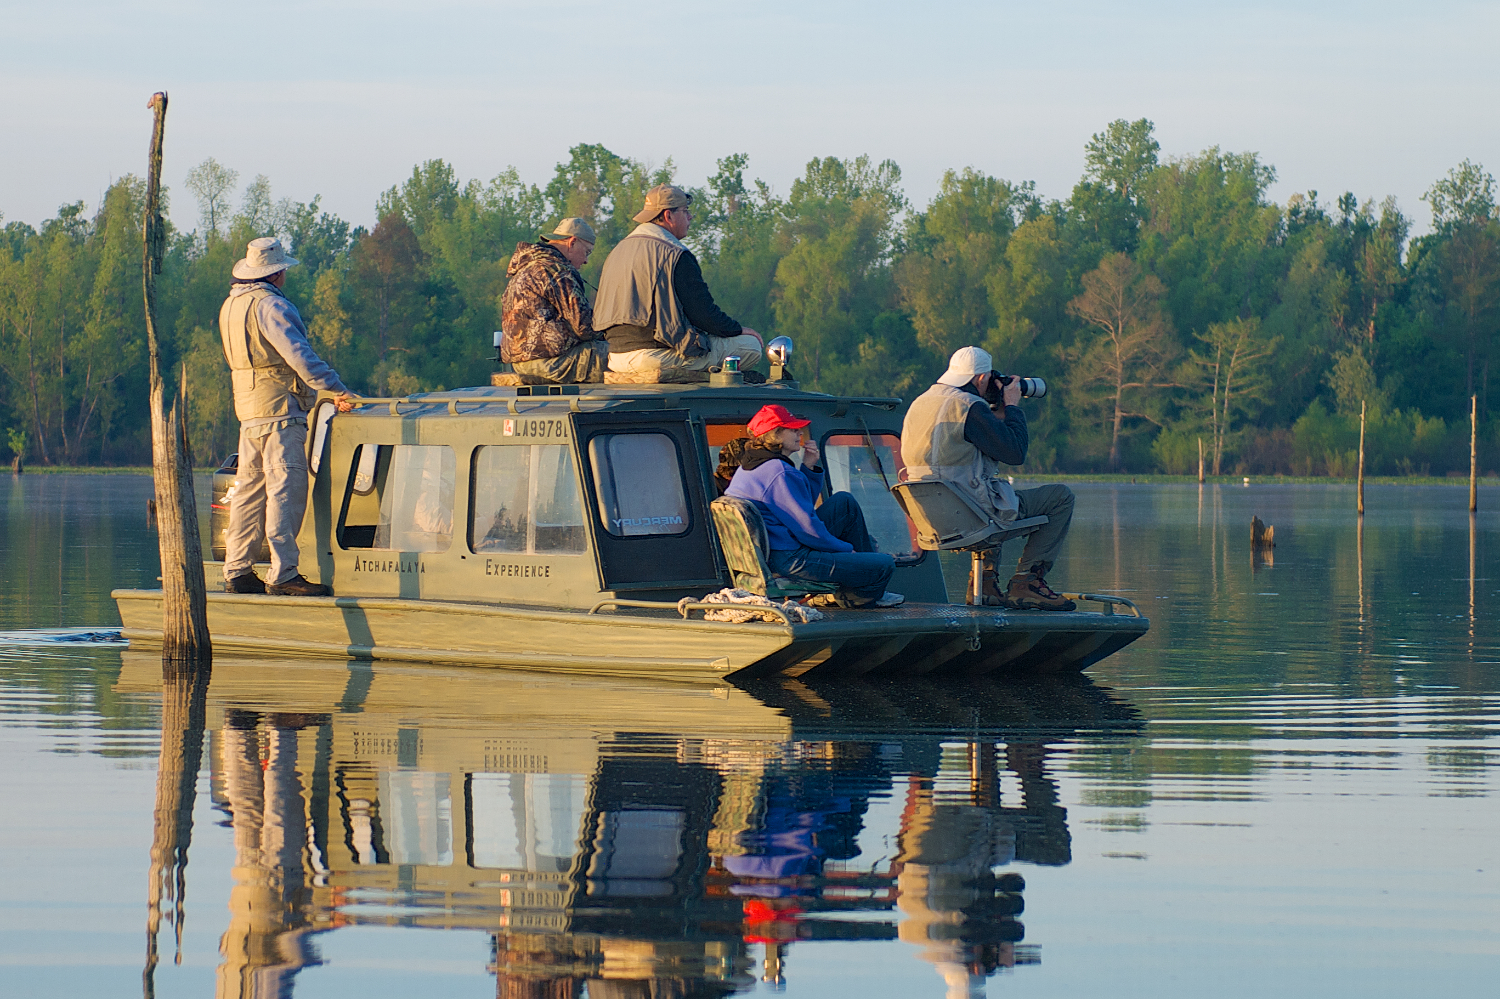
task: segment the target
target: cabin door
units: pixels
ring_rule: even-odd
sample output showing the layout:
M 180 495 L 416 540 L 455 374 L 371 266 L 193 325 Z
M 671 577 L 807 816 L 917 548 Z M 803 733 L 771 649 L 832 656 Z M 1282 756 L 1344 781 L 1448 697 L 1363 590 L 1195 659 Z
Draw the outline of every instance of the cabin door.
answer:
M 700 460 L 686 410 L 578 413 L 571 415 L 589 522 L 604 591 L 715 588 L 723 583 L 715 555 Z

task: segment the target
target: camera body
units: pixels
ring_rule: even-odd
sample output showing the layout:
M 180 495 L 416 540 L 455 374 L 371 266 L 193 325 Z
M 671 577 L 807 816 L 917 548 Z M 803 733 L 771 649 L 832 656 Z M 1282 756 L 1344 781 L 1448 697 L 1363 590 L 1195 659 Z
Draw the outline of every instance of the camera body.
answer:
M 992 372 L 992 380 L 985 398 L 992 405 L 999 405 L 1002 401 L 1003 388 L 1013 381 L 1019 381 L 1022 398 L 1040 398 L 1045 396 L 1047 391 L 1046 383 L 1042 378 L 1007 375 L 997 372 Z

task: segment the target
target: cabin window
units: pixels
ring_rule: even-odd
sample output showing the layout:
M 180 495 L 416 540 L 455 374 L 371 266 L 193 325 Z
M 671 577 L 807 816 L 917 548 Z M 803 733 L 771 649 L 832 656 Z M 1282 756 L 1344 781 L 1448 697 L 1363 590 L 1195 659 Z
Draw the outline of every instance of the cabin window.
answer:
M 532 554 L 579 554 L 586 550 L 583 502 L 572 451 L 568 445 L 501 445 L 476 448 L 473 461 L 470 542 L 475 553 L 500 552 Z
M 692 524 L 677 444 L 670 435 L 660 433 L 597 434 L 589 440 L 589 456 L 599 500 L 599 517 L 604 530 L 617 537 L 686 534 Z
M 352 465 L 347 500 L 339 532 L 340 543 L 345 549 L 362 548 L 408 552 L 445 552 L 451 543 L 456 471 L 456 461 L 452 448 L 444 445 L 385 445 L 363 444 L 356 449 Z
M 915 561 L 922 557 L 912 525 L 889 490 L 898 480 L 905 466 L 901 458 L 899 436 L 887 433 L 832 434 L 824 440 L 822 452 L 831 492 L 848 491 L 858 501 L 864 513 L 868 530 L 882 552 L 890 553 L 899 560 Z

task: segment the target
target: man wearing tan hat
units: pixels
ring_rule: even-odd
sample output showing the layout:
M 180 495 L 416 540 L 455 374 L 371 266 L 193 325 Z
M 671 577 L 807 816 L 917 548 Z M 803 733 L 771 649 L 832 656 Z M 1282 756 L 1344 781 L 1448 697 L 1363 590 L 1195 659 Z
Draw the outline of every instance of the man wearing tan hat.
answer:
M 603 382 L 609 356 L 608 342 L 593 329 L 593 310 L 586 297 L 580 267 L 586 263 L 597 237 L 589 222 L 577 217 L 565 219 L 549 234 L 542 235 L 536 243 L 518 242 L 507 271 L 508 282 L 501 300 L 501 361 L 511 364 L 515 372 L 561 383 Z
M 312 583 L 298 572 L 299 552 L 297 538 L 306 508 L 308 488 L 307 419 L 319 389 L 337 393 L 336 404 L 342 413 L 352 408 L 347 387 L 308 343 L 307 330 L 295 306 L 282 293 L 287 268 L 298 264 L 275 238 L 263 237 L 249 242 L 246 256 L 232 267 L 233 284 L 219 316 L 222 345 L 231 370 L 236 414 L 241 423 L 236 484 L 232 493 L 224 569 L 225 587 L 229 592 L 306 596 L 331 596 L 331 587 Z M 271 550 L 270 572 L 264 581 L 253 572 L 254 558 L 264 540 Z
M 678 187 L 662 184 L 648 191 L 643 210 L 632 217 L 640 224 L 612 250 L 603 267 L 595 307 L 594 325 L 606 335 L 610 345 L 609 369 L 619 372 L 647 372 L 673 369 L 701 371 L 722 365 L 728 356 L 739 356 L 742 370 L 756 365 L 765 351 L 760 335 L 727 315 L 714 302 L 695 257 L 682 242 L 691 224 L 690 195 Z
M 1049 588 L 1044 577 L 1055 563 L 1070 526 L 1075 496 L 1067 486 L 1058 483 L 1015 491 L 999 464 L 1022 465 L 1030 445 L 1026 418 L 1019 405 L 1022 390 L 1018 379 L 1011 378 L 1002 384 L 996 377 L 990 353 L 971 345 L 955 352 L 939 382 L 912 401 L 902 428 L 902 456 L 909 481 L 940 479 L 987 512 L 996 524 L 1038 516 L 1049 517 L 1048 523 L 1028 536 L 1017 570 L 1004 593 L 999 590 L 993 551 L 985 553 L 983 575 L 984 603 L 1016 609 L 1072 611 L 1077 605 Z

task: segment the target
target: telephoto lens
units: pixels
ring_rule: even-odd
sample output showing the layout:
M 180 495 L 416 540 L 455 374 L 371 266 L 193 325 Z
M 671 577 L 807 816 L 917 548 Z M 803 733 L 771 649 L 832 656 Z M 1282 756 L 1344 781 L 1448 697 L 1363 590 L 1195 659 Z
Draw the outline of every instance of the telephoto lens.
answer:
M 1041 378 L 1035 377 L 1009 376 L 995 372 L 993 385 L 997 386 L 994 392 L 997 402 L 999 394 L 998 386 L 1006 385 L 1013 380 L 1019 383 L 1022 397 L 1033 398 L 1039 398 L 1045 396 L 1047 392 L 1046 382 Z

